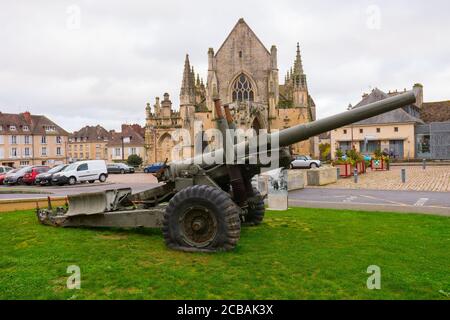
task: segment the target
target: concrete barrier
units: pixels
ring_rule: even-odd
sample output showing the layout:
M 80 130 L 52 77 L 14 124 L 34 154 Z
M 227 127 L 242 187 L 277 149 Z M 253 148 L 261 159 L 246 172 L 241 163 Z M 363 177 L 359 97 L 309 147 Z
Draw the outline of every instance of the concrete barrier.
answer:
M 288 190 L 291 191 L 295 190 L 304 189 L 306 185 L 307 180 L 306 175 L 306 170 L 288 170 Z M 269 176 L 265 173 L 260 174 L 262 175 L 257 176 L 257 188 L 263 196 L 268 194 Z
M 307 180 L 306 175 L 306 171 L 304 170 L 289 170 L 288 173 L 288 190 L 291 191 L 295 190 L 304 189 L 306 185 Z
M 313 169 L 307 170 L 307 185 L 312 186 L 321 186 L 330 184 L 338 182 L 337 181 L 337 169 L 333 167 L 324 167 L 317 169 Z
M 40 198 L 38 199 L 16 199 L 0 200 L 0 212 L 9 212 L 21 210 L 32 210 L 36 208 L 36 204 L 38 204 L 40 208 L 47 207 L 47 198 Z M 56 207 L 64 205 L 66 201 L 66 197 L 51 197 L 52 202 L 52 206 Z

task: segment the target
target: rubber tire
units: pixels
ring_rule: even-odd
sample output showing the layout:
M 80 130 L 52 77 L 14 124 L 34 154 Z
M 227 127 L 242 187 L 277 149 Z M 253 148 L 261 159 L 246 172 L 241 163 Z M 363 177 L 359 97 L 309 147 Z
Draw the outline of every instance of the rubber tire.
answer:
M 71 185 L 75 185 L 77 181 L 75 177 L 71 176 L 68 180 L 68 184 Z
M 125 174 L 125 170 L 123 169 L 121 169 L 120 172 L 120 174 Z
M 257 189 L 253 188 L 254 195 L 255 195 L 253 199 L 249 199 L 249 207 L 247 215 L 244 217 L 245 221 L 242 225 L 249 226 L 255 226 L 259 225 L 263 222 L 265 213 L 265 207 L 264 200 L 260 193 Z
M 99 181 L 102 183 L 106 182 L 107 177 L 106 176 L 105 174 L 101 174 L 99 177 Z
M 311 163 L 310 165 L 310 169 L 313 169 L 318 168 L 318 165 L 315 163 Z
M 149 173 L 147 169 L 144 169 L 144 173 Z
M 170 201 L 164 214 L 162 231 L 166 245 L 171 249 L 190 252 L 209 252 L 228 251 L 234 249 L 238 242 L 240 237 L 241 225 L 240 216 L 241 210 L 230 197 L 227 193 L 220 189 L 205 185 L 194 185 L 186 188 L 178 192 Z M 188 207 L 197 204 L 205 207 L 213 213 L 217 222 L 217 231 L 213 240 L 206 246 L 200 248 L 194 247 L 187 243 L 183 237 L 181 232 L 179 219 Z

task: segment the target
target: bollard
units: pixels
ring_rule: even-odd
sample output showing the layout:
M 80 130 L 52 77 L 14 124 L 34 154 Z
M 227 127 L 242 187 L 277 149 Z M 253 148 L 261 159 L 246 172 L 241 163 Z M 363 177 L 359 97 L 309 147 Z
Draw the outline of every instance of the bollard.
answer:
M 355 168 L 354 171 L 354 182 L 357 183 L 358 183 L 358 169 Z
M 402 169 L 401 171 L 401 175 L 402 183 L 405 183 L 406 181 L 406 169 Z
M 426 170 L 426 159 L 423 159 L 422 164 L 423 170 Z
M 340 177 L 340 168 L 337 168 L 337 172 L 336 170 L 337 174 L 337 178 L 339 181 Z

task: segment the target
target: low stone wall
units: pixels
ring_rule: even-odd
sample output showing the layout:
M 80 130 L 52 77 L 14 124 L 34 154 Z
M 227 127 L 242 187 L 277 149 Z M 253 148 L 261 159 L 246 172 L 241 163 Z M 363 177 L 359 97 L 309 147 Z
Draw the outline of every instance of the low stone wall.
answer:
M 337 181 L 337 172 L 336 168 L 332 167 L 321 167 L 323 168 L 307 170 L 307 185 L 312 186 L 321 186 L 330 184 L 338 182 Z

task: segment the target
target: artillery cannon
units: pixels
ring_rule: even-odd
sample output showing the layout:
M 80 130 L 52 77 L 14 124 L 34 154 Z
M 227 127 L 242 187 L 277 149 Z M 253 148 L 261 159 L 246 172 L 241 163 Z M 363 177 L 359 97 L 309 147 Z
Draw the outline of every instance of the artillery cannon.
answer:
M 216 159 L 225 159 L 228 153 L 235 154 L 239 150 L 245 150 L 244 161 L 206 164 L 201 155 L 182 161 L 169 163 L 156 175 L 161 183 L 157 187 L 133 195 L 130 189 L 122 189 L 68 196 L 68 207 L 52 208 L 50 198 L 48 208 L 36 210 L 38 220 L 45 225 L 68 227 L 86 227 L 161 228 L 167 246 L 175 250 L 209 252 L 232 250 L 236 245 L 240 237 L 241 225 L 258 225 L 263 221 L 265 209 L 263 197 L 251 185 L 251 178 L 259 173 L 264 165 L 258 162 L 253 164 L 250 160 L 260 154 L 260 149 L 252 154 L 249 146 L 259 138 L 255 137 L 246 141 L 228 146 L 213 152 Z M 269 145 L 268 149 L 278 162 L 280 167 L 288 168 L 291 161 L 289 146 L 325 132 L 399 108 L 415 102 L 414 92 L 407 92 L 402 94 L 317 121 L 293 127 L 266 135 Z M 227 105 L 222 108 L 218 99 L 215 103 L 218 126 L 221 132 L 234 128 L 234 123 Z

